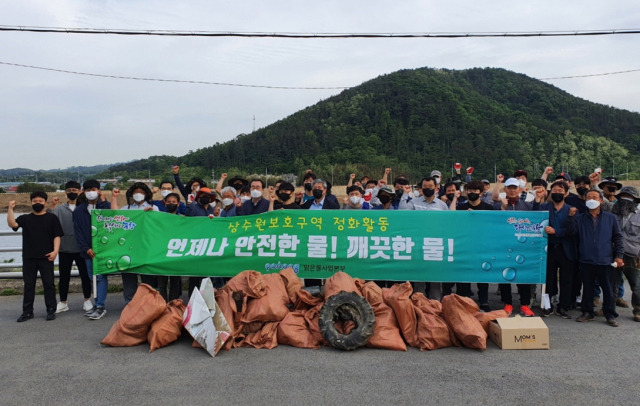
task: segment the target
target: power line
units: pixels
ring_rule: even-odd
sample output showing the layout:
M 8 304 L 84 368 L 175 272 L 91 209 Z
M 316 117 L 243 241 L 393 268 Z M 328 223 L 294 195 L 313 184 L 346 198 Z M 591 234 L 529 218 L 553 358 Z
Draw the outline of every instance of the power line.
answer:
M 63 73 L 96 77 L 131 80 L 164 82 L 181 83 L 211 85 L 256 88 L 291 90 L 343 90 L 349 87 L 304 87 L 282 86 L 257 85 L 249 84 L 244 84 L 217 82 L 189 80 L 168 79 L 154 78 L 148 78 L 124 76 L 90 73 L 51 68 L 28 65 L 5 62 L 0 61 L 0 64 L 5 65 L 33 69 Z
M 603 73 L 591 74 L 580 75 L 568 76 L 557 77 L 545 78 L 541 78 L 538 80 L 549 80 L 570 79 L 577 78 L 590 77 L 603 76 L 621 74 L 627 73 L 636 72 L 640 71 L 640 69 L 634 69 L 630 70 L 620 71 Z
M 11 31 L 45 33 L 88 34 L 144 36 L 210 37 L 234 37 L 257 38 L 317 39 L 330 38 L 486 38 L 490 37 L 501 38 L 528 37 L 594 36 L 632 34 L 640 34 L 640 28 L 622 29 L 551 31 L 505 32 L 417 32 L 395 33 L 315 33 L 293 32 L 238 32 L 204 31 L 151 30 L 133 30 L 98 28 L 73 28 L 0 25 L 0 31 Z

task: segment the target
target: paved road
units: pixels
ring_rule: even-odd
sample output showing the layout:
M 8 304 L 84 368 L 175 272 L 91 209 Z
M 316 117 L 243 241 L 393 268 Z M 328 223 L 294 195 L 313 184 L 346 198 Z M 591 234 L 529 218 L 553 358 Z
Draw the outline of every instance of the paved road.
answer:
M 640 345 L 640 323 L 631 321 L 631 309 L 620 309 L 620 328 L 609 328 L 601 317 L 594 322 L 584 324 L 555 317 L 545 319 L 550 330 L 551 350 L 519 351 L 502 351 L 490 342 L 485 352 L 454 347 L 425 353 L 412 348 L 405 352 L 370 349 L 342 352 L 329 348 L 309 350 L 280 346 L 273 350 L 236 349 L 211 358 L 203 350 L 191 348 L 191 340 L 184 336 L 178 342 L 150 354 L 146 345 L 129 348 L 106 348 L 98 345 L 117 318 L 123 306 L 122 294 L 109 295 L 107 317 L 97 321 L 87 320 L 81 310 L 82 299 L 80 294 L 70 294 L 71 309 L 51 322 L 45 322 L 43 296 L 36 296 L 36 318 L 23 323 L 15 323 L 21 308 L 22 296 L 0 297 L 0 405 L 46 404 L 50 405 L 181 404 L 205 405 L 266 404 L 288 405 L 409 404 L 509 404 L 528 405 L 555 404 L 639 404 L 640 390 L 638 383 Z

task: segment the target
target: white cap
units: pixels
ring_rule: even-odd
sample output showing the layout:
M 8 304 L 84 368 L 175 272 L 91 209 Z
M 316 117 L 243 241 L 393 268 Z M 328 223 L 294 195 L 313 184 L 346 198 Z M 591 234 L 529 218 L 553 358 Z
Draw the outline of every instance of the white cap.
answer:
M 520 187 L 520 183 L 518 179 L 514 178 L 508 178 L 505 183 L 505 187 L 513 186 L 517 186 Z

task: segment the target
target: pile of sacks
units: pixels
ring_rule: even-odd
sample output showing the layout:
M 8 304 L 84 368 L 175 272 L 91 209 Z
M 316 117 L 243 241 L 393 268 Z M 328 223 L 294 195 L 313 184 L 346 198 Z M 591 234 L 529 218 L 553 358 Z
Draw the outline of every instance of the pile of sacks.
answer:
M 323 297 L 314 296 L 303 288 L 303 282 L 290 267 L 277 273 L 263 275 L 255 271 L 244 271 L 234 277 L 222 288 L 215 292 L 215 301 L 204 299 L 215 327 L 213 332 L 202 333 L 202 328 L 192 329 L 191 334 L 195 339 L 194 346 L 202 346 L 213 355 L 222 348 L 227 350 L 240 347 L 266 348 L 271 349 L 280 344 L 317 349 L 329 344 L 323 337 L 318 324 L 320 311 L 326 299 L 342 291 L 353 292 L 364 297 L 373 308 L 376 320 L 373 334 L 367 343 L 367 347 L 406 351 L 408 345 L 425 351 L 452 346 L 460 346 L 485 350 L 491 320 L 509 315 L 503 310 L 483 313 L 472 299 L 453 294 L 443 298 L 442 302 L 428 299 L 421 293 L 414 293 L 409 282 L 399 283 L 390 288 L 380 288 L 377 284 L 352 277 L 345 273 L 338 272 L 325 281 Z M 185 307 L 179 299 L 167 304 L 149 285 L 141 285 L 135 297 L 126 307 L 102 344 L 119 346 L 140 344 L 148 340 L 152 351 L 179 337 L 183 325 L 188 328 L 193 315 L 185 316 Z M 210 280 L 206 277 L 200 291 L 194 291 L 189 306 L 209 295 Z M 354 327 L 351 321 L 335 327 L 346 335 Z M 198 324 L 207 318 L 206 314 L 197 320 Z

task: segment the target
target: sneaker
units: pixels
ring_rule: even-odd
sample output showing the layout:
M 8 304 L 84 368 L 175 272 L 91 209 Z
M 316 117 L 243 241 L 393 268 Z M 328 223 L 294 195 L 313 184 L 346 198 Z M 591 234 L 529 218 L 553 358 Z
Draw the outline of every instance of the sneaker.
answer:
M 624 308 L 628 308 L 629 306 L 629 304 L 622 298 L 618 298 L 616 301 L 616 306 Z
M 578 322 L 587 322 L 592 321 L 596 318 L 591 314 L 587 313 L 583 313 L 575 320 Z
M 55 313 L 47 313 L 47 315 L 45 319 L 46 321 L 50 321 L 55 320 L 56 316 L 55 317 Z
M 513 306 L 509 304 L 506 304 L 504 308 L 504 311 L 507 312 L 508 315 L 511 315 L 513 311 Z
M 636 314 L 633 316 L 633 320 L 637 322 L 640 322 L 640 314 Z
M 94 307 L 91 301 L 92 300 L 85 300 L 83 304 L 83 309 L 85 312 L 89 312 L 89 311 L 93 312 L 93 307 Z
M 610 326 L 615 327 L 619 327 L 619 325 L 614 318 L 610 318 L 606 320 L 606 323 Z
M 572 318 L 565 309 L 562 309 L 558 308 L 555 313 L 556 315 L 565 319 L 570 319 Z
M 524 317 L 531 317 L 535 316 L 535 315 L 529 306 L 524 305 L 520 307 L 520 314 Z
M 91 309 L 85 311 L 84 315 L 87 317 L 90 317 L 97 309 L 97 307 L 95 305 L 91 307 Z
M 34 318 L 34 314 L 32 313 L 23 313 L 17 320 L 17 322 L 23 322 Z
M 486 304 L 480 304 L 479 306 L 482 311 L 486 312 L 490 312 L 492 311 L 490 306 L 489 305 L 485 303 Z
M 55 313 L 59 313 L 68 311 L 69 309 L 68 305 L 66 303 L 60 302 L 57 305 L 55 312 Z
M 548 317 L 552 315 L 553 313 L 552 309 L 542 309 L 541 316 L 546 317 Z
M 90 321 L 91 320 L 97 320 L 103 318 L 106 314 L 107 312 L 105 308 L 99 307 L 89 316 Z

